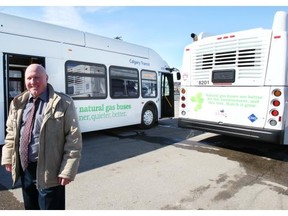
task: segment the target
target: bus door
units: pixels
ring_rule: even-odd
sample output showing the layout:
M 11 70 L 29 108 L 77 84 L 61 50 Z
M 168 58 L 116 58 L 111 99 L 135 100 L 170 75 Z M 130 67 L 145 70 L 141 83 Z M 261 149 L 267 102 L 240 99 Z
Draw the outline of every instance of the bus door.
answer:
M 161 76 L 161 118 L 168 117 L 174 117 L 174 91 L 173 74 L 167 73 L 162 73 Z
M 14 97 L 20 93 L 25 90 L 24 74 L 26 67 L 32 63 L 38 63 L 44 66 L 45 68 L 45 58 L 43 57 L 39 57 L 23 55 L 15 54 L 4 53 L 4 87 L 4 101 L 5 111 L 4 113 L 5 123 L 7 118 L 9 110 L 9 106 Z

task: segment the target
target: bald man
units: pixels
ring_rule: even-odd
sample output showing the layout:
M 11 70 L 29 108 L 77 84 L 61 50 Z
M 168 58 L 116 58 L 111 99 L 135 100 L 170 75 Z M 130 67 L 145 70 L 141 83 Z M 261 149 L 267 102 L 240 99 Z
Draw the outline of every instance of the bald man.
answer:
M 26 91 L 15 97 L 10 105 L 9 115 L 6 123 L 7 133 L 2 151 L 2 159 L 1 164 L 5 166 L 6 170 L 12 173 L 13 187 L 19 178 L 21 178 L 21 184 L 25 210 L 65 210 L 65 186 L 75 179 L 78 170 L 82 146 L 82 139 L 77 116 L 73 100 L 68 95 L 54 91 L 53 87 L 48 82 L 48 76 L 44 67 L 38 64 L 30 64 L 25 71 L 25 81 Z M 25 129 L 25 125 L 31 129 L 27 136 L 27 129 Z M 33 119 L 30 125 L 29 119 Z

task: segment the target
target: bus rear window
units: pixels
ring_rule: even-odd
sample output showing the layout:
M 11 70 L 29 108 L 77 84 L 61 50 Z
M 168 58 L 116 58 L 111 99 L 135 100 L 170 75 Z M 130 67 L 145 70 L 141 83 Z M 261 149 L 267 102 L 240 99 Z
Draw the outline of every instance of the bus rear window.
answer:
M 235 81 L 235 70 L 233 69 L 228 69 L 226 70 L 216 70 L 212 71 L 212 82 L 215 83 L 234 83 Z

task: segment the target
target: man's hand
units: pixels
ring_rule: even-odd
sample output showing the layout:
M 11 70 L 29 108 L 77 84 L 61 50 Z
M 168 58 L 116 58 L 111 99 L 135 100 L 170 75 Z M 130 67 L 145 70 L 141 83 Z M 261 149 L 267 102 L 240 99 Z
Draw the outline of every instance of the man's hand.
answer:
M 6 164 L 5 167 L 6 171 L 11 172 L 12 170 L 12 164 Z
M 59 183 L 63 186 L 64 186 L 70 183 L 72 181 L 70 179 L 62 178 L 59 177 Z

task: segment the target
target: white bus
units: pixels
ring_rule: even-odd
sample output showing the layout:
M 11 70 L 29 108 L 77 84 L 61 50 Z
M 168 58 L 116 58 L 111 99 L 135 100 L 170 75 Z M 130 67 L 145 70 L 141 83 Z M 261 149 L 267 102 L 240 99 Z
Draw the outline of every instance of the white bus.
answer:
M 4 144 L 5 132 L 5 124 L 8 114 L 10 101 L 18 94 L 24 90 L 24 73 L 27 66 L 32 63 L 41 63 L 46 69 L 49 76 L 49 81 L 57 91 L 61 91 L 68 94 L 74 99 L 82 132 L 86 132 L 138 124 L 145 128 L 150 128 L 161 118 L 174 116 L 174 98 L 173 75 L 166 62 L 153 50 L 145 47 L 76 30 L 0 13 L 0 89 L 0 144 Z
M 213 36 L 207 36 L 203 33 L 199 34 L 198 39 L 196 34 L 190 34 L 196 40 L 184 49 L 178 124 L 180 127 L 197 129 L 204 131 L 282 144 L 288 144 L 287 100 L 288 98 L 288 67 L 287 40 L 288 22 L 287 13 L 279 10 L 274 17 L 272 29 L 264 29 L 260 28 L 236 32 Z

